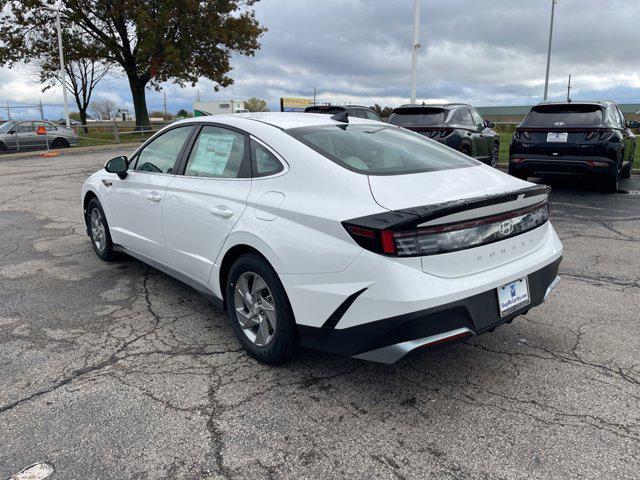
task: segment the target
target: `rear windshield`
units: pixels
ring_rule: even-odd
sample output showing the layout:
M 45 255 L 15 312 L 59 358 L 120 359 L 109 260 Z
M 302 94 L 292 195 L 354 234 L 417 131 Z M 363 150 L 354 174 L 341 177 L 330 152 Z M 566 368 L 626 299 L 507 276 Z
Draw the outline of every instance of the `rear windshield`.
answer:
M 524 120 L 523 125 L 534 126 L 548 127 L 569 126 L 574 127 L 595 126 L 603 123 L 603 111 L 598 105 L 546 105 L 534 107 Z
M 446 112 L 442 109 L 432 108 L 412 108 L 408 109 L 396 109 L 393 114 L 389 117 L 388 123 L 395 125 L 406 127 L 407 126 L 426 126 L 438 126 L 444 124 Z
M 285 131 L 290 135 L 329 159 L 345 168 L 359 173 L 371 175 L 393 175 L 436 171 L 468 167 L 478 165 L 477 161 L 461 154 L 423 136 L 403 129 L 388 126 L 354 125 L 331 125 L 295 128 Z

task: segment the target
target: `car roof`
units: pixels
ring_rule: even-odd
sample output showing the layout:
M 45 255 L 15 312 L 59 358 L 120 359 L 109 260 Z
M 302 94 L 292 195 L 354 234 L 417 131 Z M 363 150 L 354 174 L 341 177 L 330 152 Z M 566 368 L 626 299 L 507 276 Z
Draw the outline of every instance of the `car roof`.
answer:
M 449 110 L 460 107 L 465 107 L 474 108 L 470 105 L 465 103 L 444 103 L 442 104 L 406 104 L 396 108 L 393 110 L 405 109 L 409 109 L 416 108 L 414 109 L 434 108 L 438 108 L 442 109 Z
M 329 125 L 344 125 L 344 122 L 335 121 L 328 114 L 297 112 L 260 112 L 258 113 L 243 113 L 203 116 L 182 120 L 173 124 L 184 123 L 184 124 L 193 123 L 209 122 L 218 123 L 224 123 L 238 128 L 247 129 L 255 122 L 266 124 L 283 130 L 301 127 Z M 355 117 L 349 117 L 349 124 L 379 124 L 383 122 Z
M 591 101 L 588 100 L 584 101 L 555 101 L 540 102 L 534 106 L 553 105 L 588 105 L 607 106 L 616 105 L 616 102 L 608 100 L 595 100 Z

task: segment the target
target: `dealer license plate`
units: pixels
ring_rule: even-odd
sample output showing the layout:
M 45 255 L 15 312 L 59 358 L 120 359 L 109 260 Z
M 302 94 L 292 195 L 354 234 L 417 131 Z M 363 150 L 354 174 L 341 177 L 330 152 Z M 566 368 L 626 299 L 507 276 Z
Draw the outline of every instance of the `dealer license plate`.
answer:
M 566 143 L 568 138 L 568 133 L 566 132 L 548 132 L 547 137 L 547 142 L 552 143 Z
M 497 288 L 499 308 L 501 317 L 507 316 L 521 309 L 530 304 L 530 297 L 527 277 L 524 277 Z

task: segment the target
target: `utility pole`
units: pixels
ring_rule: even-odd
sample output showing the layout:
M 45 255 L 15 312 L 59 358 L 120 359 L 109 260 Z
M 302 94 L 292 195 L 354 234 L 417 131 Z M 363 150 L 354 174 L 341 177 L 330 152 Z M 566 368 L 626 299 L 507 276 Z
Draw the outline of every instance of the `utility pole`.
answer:
M 570 96 L 571 84 L 571 74 L 569 74 L 567 89 L 567 102 L 571 102 Z
M 548 88 L 550 68 L 550 63 L 553 33 L 554 19 L 555 5 L 557 4 L 557 0 L 551 0 L 552 5 L 551 12 L 550 29 L 548 45 L 547 63 L 545 80 L 544 95 L 543 100 L 547 102 L 548 96 Z
M 166 91 L 163 90 L 163 96 L 164 114 L 164 120 L 166 120 L 168 119 L 167 114 L 167 108 L 166 95 Z
M 418 50 L 421 46 L 419 42 L 420 11 L 420 0 L 415 0 L 414 5 L 414 25 L 413 48 L 412 58 L 411 79 L 411 88 L 410 103 L 415 105 L 416 99 L 416 80 L 417 60 Z
M 314 85 L 313 96 L 313 104 L 315 107 L 316 103 L 316 88 Z

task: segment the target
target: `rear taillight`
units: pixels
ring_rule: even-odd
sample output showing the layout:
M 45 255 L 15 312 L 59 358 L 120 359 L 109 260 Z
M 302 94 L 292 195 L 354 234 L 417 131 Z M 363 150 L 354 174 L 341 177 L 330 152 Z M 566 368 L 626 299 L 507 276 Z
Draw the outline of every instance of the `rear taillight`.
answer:
M 597 135 L 598 137 L 600 132 L 596 131 L 594 131 L 588 133 L 585 138 L 587 141 L 591 140 L 597 137 Z
M 532 206 L 496 215 L 453 223 L 405 230 L 401 229 L 378 229 L 360 226 L 345 222 L 344 225 L 351 236 L 359 245 L 366 249 L 380 254 L 403 257 L 432 255 L 463 250 L 506 239 L 526 232 L 542 225 L 548 221 L 548 207 L 546 201 Z
M 599 139 L 600 141 L 604 141 L 608 140 L 615 135 L 613 130 L 606 130 L 601 133 L 600 134 Z
M 515 132 L 514 137 L 516 140 L 520 140 L 522 138 L 529 140 L 531 139 L 531 135 L 530 131 L 517 129 Z

